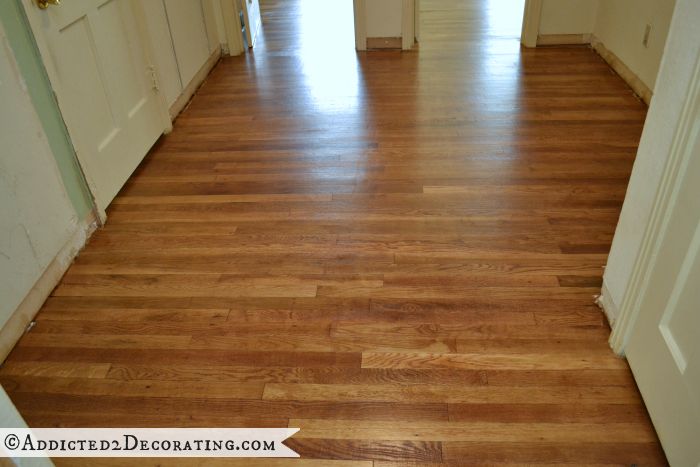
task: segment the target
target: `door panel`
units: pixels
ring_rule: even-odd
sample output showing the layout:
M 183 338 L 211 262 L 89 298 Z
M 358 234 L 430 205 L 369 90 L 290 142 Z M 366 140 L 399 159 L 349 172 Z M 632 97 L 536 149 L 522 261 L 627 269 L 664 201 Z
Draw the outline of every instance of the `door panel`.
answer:
M 180 95 L 183 89 L 183 84 L 180 79 L 176 57 L 164 3 L 159 0 L 151 0 L 141 3 L 153 50 L 153 60 L 157 68 L 159 76 L 159 84 L 168 106 L 172 105 Z
M 696 442 L 700 428 L 700 309 L 700 96 L 696 95 L 686 134 L 679 137 L 682 162 L 678 172 L 678 182 L 674 184 L 658 249 L 650 270 L 649 287 L 643 293 L 640 310 L 625 351 L 646 404 L 670 462 L 674 465 L 700 465 L 700 445 Z
M 181 80 L 183 87 L 187 86 L 206 61 L 210 54 L 207 34 L 201 2 L 199 1 L 165 0 L 166 11 Z
M 54 46 L 63 50 L 60 59 L 56 60 L 56 68 L 58 76 L 63 84 L 62 93 L 64 98 L 74 100 L 78 99 L 90 102 L 91 112 L 63 112 L 69 114 L 73 124 L 84 130 L 84 141 L 88 147 L 98 147 L 114 132 L 117 127 L 111 107 L 103 72 L 100 67 L 99 60 L 92 48 L 80 49 L 71 47 L 71 44 L 88 44 L 92 35 L 90 26 L 87 17 L 82 17 L 60 29 L 59 42 Z
M 160 101 L 154 90 L 146 57 L 135 19 L 132 0 L 73 0 L 41 10 L 30 0 L 23 1 L 75 147 L 99 208 L 104 210 L 165 128 Z

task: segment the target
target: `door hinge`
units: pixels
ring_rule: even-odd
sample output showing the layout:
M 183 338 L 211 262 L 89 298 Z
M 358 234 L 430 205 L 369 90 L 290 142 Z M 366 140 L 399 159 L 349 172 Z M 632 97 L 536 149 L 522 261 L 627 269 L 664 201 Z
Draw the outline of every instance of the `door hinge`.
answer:
M 152 84 L 152 89 L 157 92 L 159 91 L 159 82 L 157 73 L 154 65 L 149 65 L 148 70 L 150 73 Z

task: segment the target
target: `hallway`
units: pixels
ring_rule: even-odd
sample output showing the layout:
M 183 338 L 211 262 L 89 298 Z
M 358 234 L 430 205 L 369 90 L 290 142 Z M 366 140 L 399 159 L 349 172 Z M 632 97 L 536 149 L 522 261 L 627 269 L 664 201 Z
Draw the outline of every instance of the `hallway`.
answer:
M 0 381 L 30 426 L 152 426 L 301 427 L 287 444 L 308 461 L 239 461 L 239 465 L 361 466 L 370 467 L 545 463 L 664 465 L 665 459 L 627 365 L 608 348 L 609 327 L 601 310 L 594 304 L 647 110 L 593 50 L 583 47 L 520 49 L 519 12 L 508 0 L 422 0 L 421 44 L 413 51 L 354 52 L 351 1 L 261 0 L 264 29 L 254 52 L 222 60 L 175 123 L 174 132 L 162 138 L 111 205 L 106 226 L 96 232 L 1 369 Z

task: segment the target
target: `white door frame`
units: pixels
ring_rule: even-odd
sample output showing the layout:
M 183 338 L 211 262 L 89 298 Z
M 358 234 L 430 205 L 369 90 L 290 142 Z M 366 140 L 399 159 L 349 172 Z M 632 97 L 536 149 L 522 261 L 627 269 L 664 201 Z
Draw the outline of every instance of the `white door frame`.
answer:
M 609 341 L 610 345 L 617 354 L 624 355 L 625 349 L 640 312 L 642 299 L 649 288 L 654 286 L 650 282 L 652 267 L 660 249 L 673 207 L 677 200 L 678 193 L 676 189 L 679 185 L 683 174 L 680 170 L 690 156 L 687 146 L 693 127 L 695 110 L 694 106 L 700 97 L 700 57 L 698 57 L 691 81 L 689 94 L 681 114 L 680 122 L 676 130 L 669 157 L 665 165 L 658 190 L 654 200 L 649 222 L 646 226 L 640 249 L 635 260 L 629 284 L 624 293 L 620 306 L 618 319 L 615 321 Z
M 366 50 L 366 7 L 365 0 L 353 0 L 355 43 L 356 50 L 361 51 Z
M 521 43 L 524 47 L 533 48 L 537 46 L 537 39 L 539 34 L 539 30 L 543 0 L 526 0 L 524 10 L 521 37 Z
M 416 10 L 418 6 L 415 0 L 402 0 L 402 50 L 410 50 L 413 46 L 415 42 L 415 32 Z
M 236 5 L 236 0 L 221 0 L 221 11 L 223 16 L 224 30 L 226 42 L 229 50 L 229 55 L 234 56 L 239 55 L 245 51 L 242 29 L 242 25 L 240 21 L 239 11 Z
M 218 40 L 221 46 L 223 55 L 237 56 L 243 52 L 243 43 L 240 19 L 237 13 L 236 0 L 203 0 L 202 4 L 204 13 L 207 31 L 211 38 Z

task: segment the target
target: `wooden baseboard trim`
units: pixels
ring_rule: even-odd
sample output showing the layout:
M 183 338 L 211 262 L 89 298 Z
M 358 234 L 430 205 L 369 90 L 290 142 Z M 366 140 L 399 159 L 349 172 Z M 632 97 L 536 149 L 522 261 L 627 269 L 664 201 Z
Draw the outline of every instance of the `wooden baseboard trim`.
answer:
M 614 302 L 611 294 L 604 280 L 603 282 L 600 295 L 596 299 L 596 304 L 601 308 L 605 315 L 612 330 L 613 326 L 614 327 L 616 320 L 619 315 L 619 310 L 617 306 Z
M 537 46 L 562 45 L 581 45 L 590 44 L 592 36 L 591 34 L 548 34 L 546 35 L 538 35 L 537 40 Z
M 375 49 L 402 49 L 402 37 L 367 37 L 366 40 L 366 47 L 368 50 Z
M 630 87 L 638 97 L 640 97 L 648 106 L 653 96 L 653 92 L 629 67 L 612 52 L 596 37 L 592 35 L 591 44 L 593 48 L 608 64 Z
M 57 285 L 82 248 L 86 245 L 87 241 L 100 224 L 95 214 L 91 212 L 86 218 L 77 225 L 74 233 L 51 262 L 26 296 L 0 331 L 0 363 L 4 361 L 32 322 L 46 300 Z
M 183 90 L 181 94 L 170 107 L 169 112 L 172 120 L 174 120 L 185 108 L 198 89 L 204 82 L 206 78 L 214 67 L 222 57 L 222 50 L 217 48 L 210 56 L 190 82 Z

